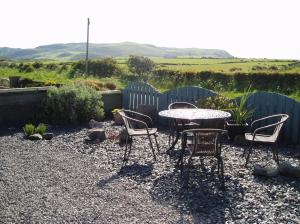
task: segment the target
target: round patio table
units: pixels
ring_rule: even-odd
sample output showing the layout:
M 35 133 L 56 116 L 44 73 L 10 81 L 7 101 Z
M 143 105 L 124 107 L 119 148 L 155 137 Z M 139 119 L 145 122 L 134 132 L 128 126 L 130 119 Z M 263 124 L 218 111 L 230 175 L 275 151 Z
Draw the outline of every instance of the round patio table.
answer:
M 219 110 L 207 109 L 197 109 L 183 108 L 179 108 L 181 109 L 176 109 L 164 110 L 159 112 L 159 116 L 172 119 L 185 120 L 193 121 L 194 120 L 205 120 L 222 119 L 226 119 L 231 117 L 231 113 Z M 167 151 L 168 152 L 174 148 L 177 143 L 179 139 L 180 133 L 178 129 L 176 131 L 176 137 L 173 143 Z M 184 122 L 181 123 L 184 125 Z

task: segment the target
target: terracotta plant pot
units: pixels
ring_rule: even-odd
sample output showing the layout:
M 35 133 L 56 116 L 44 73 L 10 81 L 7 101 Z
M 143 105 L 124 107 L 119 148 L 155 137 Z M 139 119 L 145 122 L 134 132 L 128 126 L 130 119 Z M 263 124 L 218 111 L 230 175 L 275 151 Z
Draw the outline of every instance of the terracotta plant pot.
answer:
M 226 128 L 228 132 L 229 137 L 231 141 L 234 141 L 234 138 L 239 135 L 244 135 L 246 132 L 249 125 L 247 123 L 243 124 L 238 124 L 230 122 L 226 122 Z

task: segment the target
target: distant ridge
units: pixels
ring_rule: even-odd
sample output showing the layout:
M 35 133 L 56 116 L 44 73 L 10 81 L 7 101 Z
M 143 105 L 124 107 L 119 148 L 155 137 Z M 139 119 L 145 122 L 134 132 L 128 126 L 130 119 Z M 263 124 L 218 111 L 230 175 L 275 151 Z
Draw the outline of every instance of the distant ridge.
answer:
M 89 46 L 89 58 L 110 57 L 125 57 L 131 55 L 141 55 L 151 57 L 167 57 L 171 58 L 178 57 L 200 57 L 223 58 L 230 58 L 234 57 L 224 50 L 212 49 L 184 48 L 176 48 L 158 47 L 153 45 L 130 42 L 124 42 L 120 43 L 113 43 L 97 44 L 91 43 Z M 0 47 L 0 58 L 17 59 L 45 59 L 68 60 L 77 60 L 85 58 L 85 53 L 86 43 L 68 43 L 66 44 L 57 44 L 45 45 L 30 49 Z

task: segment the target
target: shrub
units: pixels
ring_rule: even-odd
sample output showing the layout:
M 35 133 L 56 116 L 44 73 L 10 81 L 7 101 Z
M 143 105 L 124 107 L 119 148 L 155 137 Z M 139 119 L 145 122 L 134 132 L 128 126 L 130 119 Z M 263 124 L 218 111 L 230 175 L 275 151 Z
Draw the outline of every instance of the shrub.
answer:
M 45 124 L 44 123 L 40 123 L 35 129 L 35 133 L 36 133 L 43 135 L 47 130 L 47 128 Z
M 131 55 L 130 56 L 127 62 L 129 70 L 133 73 L 140 74 L 138 75 L 146 74 L 152 72 L 155 67 L 155 63 L 149 58 L 141 56 L 137 56 Z
M 86 121 L 93 118 L 93 119 L 100 120 L 104 118 L 104 114 L 103 105 L 101 94 L 94 89 L 88 86 L 81 84 L 72 84 L 70 85 L 66 85 L 60 88 L 54 87 L 50 87 L 48 91 L 46 100 L 44 104 L 46 118 L 51 122 L 58 123 L 76 123 Z
M 231 108 L 234 106 L 234 102 L 230 99 L 220 95 L 218 95 L 214 96 L 208 97 L 203 100 L 196 102 L 196 105 L 200 108 L 204 108 L 220 110 L 225 109 Z
M 116 85 L 113 83 L 106 83 L 104 84 L 105 88 L 106 88 L 110 90 L 115 90 L 116 89 Z
M 74 83 L 78 85 L 86 85 L 98 91 L 100 91 L 105 90 L 104 84 L 102 82 L 94 80 L 76 80 Z
M 43 63 L 41 62 L 35 62 L 31 65 L 36 69 L 38 69 L 43 67 Z
M 46 69 L 51 70 L 56 70 L 58 67 L 58 65 L 54 63 L 50 63 L 46 65 Z
M 30 64 L 25 64 L 21 63 L 19 66 L 19 71 L 21 72 L 30 73 L 28 72 L 33 72 L 34 71 L 34 67 Z
M 26 124 L 23 128 L 23 130 L 26 136 L 29 136 L 35 133 L 35 126 L 34 125 L 30 123 L 31 124 Z

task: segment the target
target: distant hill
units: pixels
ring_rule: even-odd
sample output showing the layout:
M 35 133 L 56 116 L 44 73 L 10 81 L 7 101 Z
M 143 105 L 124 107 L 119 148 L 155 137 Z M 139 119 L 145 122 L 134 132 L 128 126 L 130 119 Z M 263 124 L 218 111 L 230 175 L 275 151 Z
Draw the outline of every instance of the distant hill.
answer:
M 89 58 L 110 57 L 125 57 L 131 55 L 141 55 L 151 57 L 168 57 L 172 58 L 177 57 L 200 57 L 223 58 L 230 58 L 234 57 L 224 50 L 212 49 L 184 48 L 176 48 L 158 47 L 153 45 L 128 42 L 121 43 L 101 44 L 95 44 L 91 43 L 89 46 Z M 31 49 L 0 47 L 0 58 L 17 59 L 45 59 L 68 60 L 75 60 L 84 59 L 85 57 L 86 43 L 68 43 L 66 44 L 54 44 L 41 46 Z

